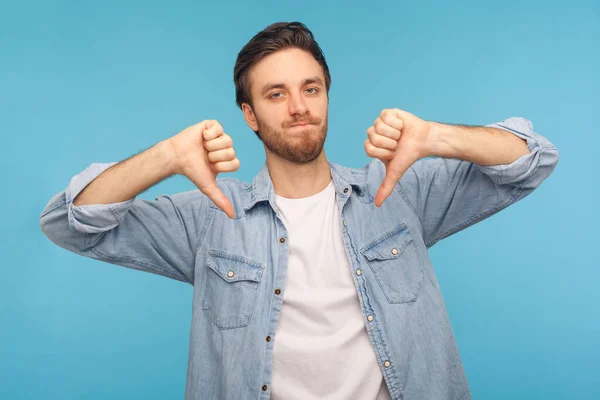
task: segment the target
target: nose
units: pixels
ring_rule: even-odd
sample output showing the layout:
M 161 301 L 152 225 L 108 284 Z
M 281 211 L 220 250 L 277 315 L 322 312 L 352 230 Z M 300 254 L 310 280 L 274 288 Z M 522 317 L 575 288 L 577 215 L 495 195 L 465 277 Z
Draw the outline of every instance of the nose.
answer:
M 303 115 L 308 112 L 308 108 L 305 99 L 302 95 L 298 94 L 296 95 L 290 95 L 289 99 L 289 111 L 290 115 L 296 115 L 294 114 Z

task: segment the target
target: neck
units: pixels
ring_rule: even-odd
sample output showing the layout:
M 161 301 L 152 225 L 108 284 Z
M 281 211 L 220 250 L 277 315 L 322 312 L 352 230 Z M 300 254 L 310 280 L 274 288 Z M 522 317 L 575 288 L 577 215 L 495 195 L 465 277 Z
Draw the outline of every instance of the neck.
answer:
M 293 199 L 297 199 L 311 196 L 320 192 L 331 182 L 331 173 L 323 150 L 320 155 L 310 163 L 302 164 L 296 164 L 276 156 L 267 151 L 267 163 L 271 179 L 273 183 L 275 194 L 282 197 Z

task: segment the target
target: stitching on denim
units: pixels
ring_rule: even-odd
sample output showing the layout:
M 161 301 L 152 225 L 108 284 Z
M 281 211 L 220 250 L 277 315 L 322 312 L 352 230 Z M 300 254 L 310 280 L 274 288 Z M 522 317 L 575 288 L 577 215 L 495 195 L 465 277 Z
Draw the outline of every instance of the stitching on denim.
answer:
M 213 249 L 209 253 L 210 255 L 234 261 L 242 262 L 264 270 L 265 267 L 260 263 L 256 261 L 240 255 L 237 255 Z
M 65 196 L 61 196 L 63 197 L 59 200 L 58 200 L 50 205 L 47 206 L 47 210 L 40 215 L 40 218 L 59 208 L 67 203 Z
M 399 182 L 395 185 L 396 192 L 397 190 L 404 201 L 409 207 L 413 213 L 417 218 L 418 220 L 418 215 L 416 209 L 410 201 L 407 194 L 406 194 L 404 190 L 401 186 Z
M 470 396 L 470 392 L 468 389 L 460 398 L 459 400 L 465 400 L 463 399 L 468 398 L 469 394 Z
M 404 229 L 405 231 L 406 229 L 406 223 L 402 222 L 402 223 L 398 225 L 384 234 L 368 243 L 359 250 L 362 254 L 365 250 L 366 251 L 380 243 L 391 236 L 392 236 L 398 233 Z
M 119 224 L 122 222 L 120 218 L 120 216 L 118 212 L 114 206 L 110 204 L 108 204 L 108 208 L 111 212 L 113 215 L 113 216 Z
M 208 207 L 206 209 L 206 216 L 204 219 L 203 224 L 200 231 L 198 235 L 198 239 L 196 245 L 194 255 L 194 259 L 192 265 L 191 282 L 193 286 L 195 282 L 196 261 L 197 255 L 200 250 L 200 248 L 203 243 L 206 236 L 211 225 L 214 220 L 215 210 Z M 208 201 L 205 197 L 203 201 Z

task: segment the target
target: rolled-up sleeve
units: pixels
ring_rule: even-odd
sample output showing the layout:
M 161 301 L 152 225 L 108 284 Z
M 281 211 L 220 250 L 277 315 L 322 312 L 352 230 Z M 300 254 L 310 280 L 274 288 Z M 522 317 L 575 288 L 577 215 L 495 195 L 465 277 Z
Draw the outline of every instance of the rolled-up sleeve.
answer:
M 550 173 L 554 168 L 558 161 L 558 149 L 544 137 L 534 132 L 532 122 L 522 117 L 513 117 L 501 122 L 488 125 L 487 126 L 505 130 L 523 139 L 527 142 L 528 149 L 530 153 L 522 156 L 510 164 L 505 164 L 494 166 L 478 166 L 481 171 L 492 178 L 498 185 L 513 184 L 519 183 L 522 186 L 530 186 L 535 189 Z
M 75 206 L 72 201 L 86 186 L 115 163 L 94 163 L 78 174 L 72 177 L 65 190 L 53 196 L 40 215 L 40 226 L 43 233 L 54 243 L 74 253 L 113 264 L 150 272 L 193 284 L 195 255 L 200 241 L 207 212 L 206 196 L 197 190 L 170 195 L 162 195 L 153 200 L 147 200 L 134 198 L 121 202 L 105 204 L 92 204 Z
M 498 212 L 525 197 L 538 187 L 554 170 L 558 162 L 558 150 L 548 139 L 534 131 L 531 121 L 520 117 L 514 117 L 487 126 L 505 130 L 525 140 L 530 152 L 507 165 L 482 166 L 463 160 L 436 157 L 419 160 L 410 167 L 395 187 L 410 204 L 421 222 L 423 238 L 428 247 L 443 239 Z
M 96 163 L 92 164 L 82 172 L 74 176 L 70 181 L 65 192 L 66 202 L 68 205 L 68 219 L 70 227 L 77 231 L 87 233 L 97 233 L 109 230 L 121 223 L 124 217 L 133 203 L 135 198 L 130 199 L 123 202 L 104 204 L 95 204 L 79 206 L 74 205 L 73 201 L 82 190 L 105 170 L 116 164 L 116 162 L 112 163 Z

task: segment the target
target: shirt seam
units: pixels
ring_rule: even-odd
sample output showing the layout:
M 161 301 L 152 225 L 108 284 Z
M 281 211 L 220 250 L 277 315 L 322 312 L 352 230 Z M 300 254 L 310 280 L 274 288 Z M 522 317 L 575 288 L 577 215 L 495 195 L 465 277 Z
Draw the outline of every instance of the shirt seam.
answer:
M 55 202 L 50 205 L 47 206 L 40 216 L 40 218 L 45 216 L 52 212 L 53 211 L 61 207 L 67 203 L 63 192 L 63 195 L 60 200 L 55 201 Z
M 201 247 L 208 232 L 214 220 L 214 216 L 217 211 L 211 207 L 207 207 L 207 214 L 204 220 L 203 226 L 199 234 L 194 253 L 194 259 L 192 265 L 191 280 L 190 284 L 195 285 L 196 259 Z
M 414 206 L 410 201 L 407 195 L 401 185 L 399 181 L 398 183 L 395 187 L 404 201 L 405 201 L 415 216 L 418 218 L 418 212 L 417 214 L 416 209 Z

